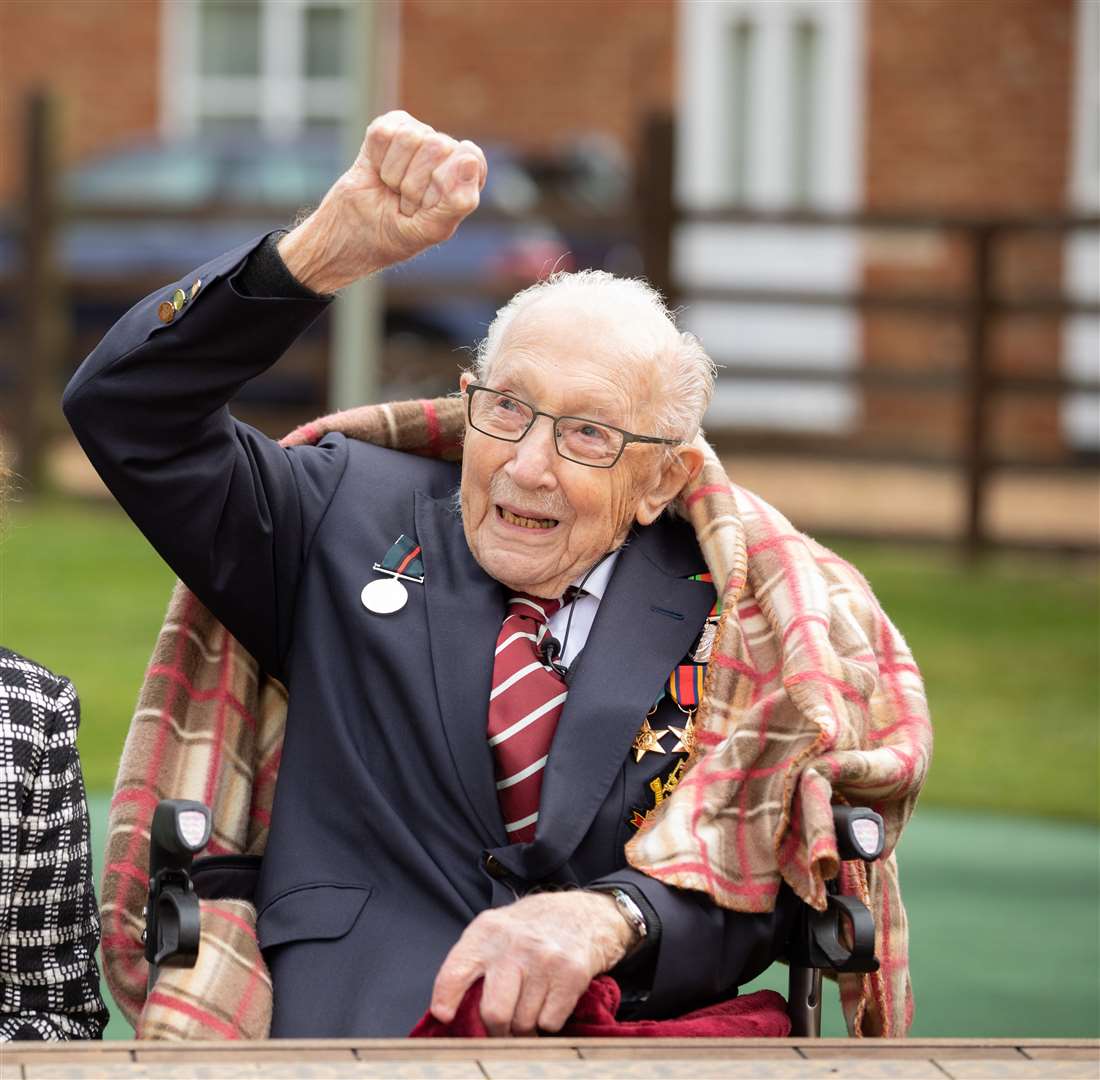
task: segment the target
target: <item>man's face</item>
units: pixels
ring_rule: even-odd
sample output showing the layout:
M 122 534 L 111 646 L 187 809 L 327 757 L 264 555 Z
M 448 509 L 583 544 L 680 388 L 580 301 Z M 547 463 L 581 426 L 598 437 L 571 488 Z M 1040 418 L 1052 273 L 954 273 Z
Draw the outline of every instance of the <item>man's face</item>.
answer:
M 554 598 L 606 553 L 621 544 L 635 518 L 652 520 L 640 505 L 643 495 L 659 482 L 663 450 L 658 445 L 628 444 L 616 465 L 609 469 L 593 468 L 562 458 L 555 449 L 552 425 L 546 417 L 541 417 L 518 444 L 499 440 L 467 427 L 462 464 L 461 498 L 465 536 L 475 558 L 489 575 L 514 589 Z M 632 355 L 609 314 L 538 301 L 514 320 L 492 361 L 487 383 L 553 415 L 570 415 L 599 420 L 639 434 L 653 434 L 652 403 L 660 385 L 655 360 Z M 472 378 L 463 376 L 463 391 Z

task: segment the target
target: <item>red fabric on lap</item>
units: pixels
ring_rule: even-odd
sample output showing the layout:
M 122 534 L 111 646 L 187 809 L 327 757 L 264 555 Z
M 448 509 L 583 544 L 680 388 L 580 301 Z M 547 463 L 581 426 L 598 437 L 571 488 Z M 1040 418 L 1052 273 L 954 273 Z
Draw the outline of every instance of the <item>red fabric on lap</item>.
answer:
M 790 1022 L 783 997 L 772 990 L 761 990 L 745 996 L 732 998 L 677 1017 L 659 1020 L 618 1021 L 615 1017 L 621 998 L 619 985 L 609 976 L 599 976 L 589 985 L 559 1035 L 577 1037 L 786 1037 L 790 1032 Z M 479 980 L 466 992 L 453 1020 L 445 1025 L 426 1012 L 410 1034 L 409 1038 L 456 1037 L 485 1037 L 489 1035 L 479 1013 L 484 980 Z

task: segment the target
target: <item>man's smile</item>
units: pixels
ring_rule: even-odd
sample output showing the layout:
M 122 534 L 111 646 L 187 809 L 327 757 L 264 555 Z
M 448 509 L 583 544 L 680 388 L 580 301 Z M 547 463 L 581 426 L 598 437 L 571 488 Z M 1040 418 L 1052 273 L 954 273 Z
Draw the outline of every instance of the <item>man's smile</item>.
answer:
M 507 507 L 500 504 L 495 504 L 496 513 L 499 520 L 509 527 L 522 529 L 529 532 L 534 531 L 548 532 L 556 528 L 560 523 L 558 519 L 547 517 L 542 517 L 525 514 L 518 510 Z

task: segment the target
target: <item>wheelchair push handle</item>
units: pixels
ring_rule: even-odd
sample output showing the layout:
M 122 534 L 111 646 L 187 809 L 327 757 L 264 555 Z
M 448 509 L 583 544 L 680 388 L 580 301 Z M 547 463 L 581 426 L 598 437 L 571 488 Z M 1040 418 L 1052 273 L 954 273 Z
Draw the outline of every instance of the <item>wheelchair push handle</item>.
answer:
M 833 816 L 839 856 L 843 861 L 860 860 L 867 862 L 877 861 L 883 853 L 885 842 L 885 830 L 883 818 L 876 812 L 866 807 L 856 807 L 837 804 L 833 806 Z
M 789 979 L 788 1012 L 792 1020 L 791 1035 L 802 1037 L 820 1036 L 821 1016 L 821 974 L 823 969 L 839 972 L 875 972 L 880 964 L 875 954 L 875 928 L 872 913 L 855 897 L 841 895 L 836 880 L 826 882 L 826 910 L 819 912 L 806 905 L 800 912 L 797 927 L 788 946 Z M 836 804 L 832 807 L 838 853 L 841 860 L 872 862 L 883 856 L 886 829 L 881 815 L 866 807 L 854 807 Z
M 145 911 L 146 925 L 142 938 L 149 967 L 148 986 L 151 991 L 162 966 L 189 967 L 195 964 L 198 954 L 200 934 L 200 910 L 189 873 L 195 856 L 210 840 L 212 822 L 210 810 L 201 803 L 189 800 L 163 800 L 156 806 L 150 831 L 149 890 Z

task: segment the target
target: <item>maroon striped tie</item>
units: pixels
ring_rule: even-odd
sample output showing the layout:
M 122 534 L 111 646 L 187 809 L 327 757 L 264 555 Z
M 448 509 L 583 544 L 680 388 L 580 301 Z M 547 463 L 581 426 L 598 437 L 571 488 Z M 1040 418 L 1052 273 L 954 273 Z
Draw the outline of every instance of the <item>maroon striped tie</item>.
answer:
M 567 696 L 567 687 L 563 678 L 540 659 L 538 648 L 548 631 L 547 619 L 560 609 L 563 602 L 519 594 L 512 597 L 497 641 L 488 716 L 488 742 L 493 751 L 498 798 L 510 842 L 530 842 L 535 836 L 543 774 L 553 736 Z

